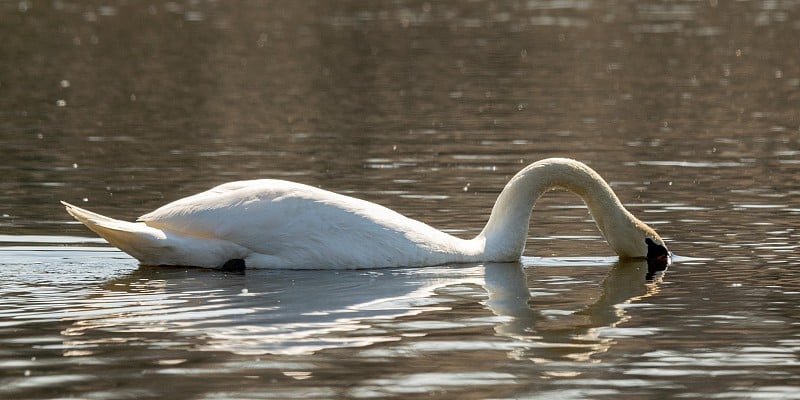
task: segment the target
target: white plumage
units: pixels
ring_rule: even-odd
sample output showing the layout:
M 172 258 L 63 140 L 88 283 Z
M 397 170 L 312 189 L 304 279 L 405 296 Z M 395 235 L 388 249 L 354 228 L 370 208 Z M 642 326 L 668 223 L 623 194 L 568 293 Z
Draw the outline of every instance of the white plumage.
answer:
M 582 163 L 567 159 L 548 159 L 531 164 L 513 177 L 498 199 L 489 221 L 481 234 L 470 240 L 457 238 L 377 204 L 298 183 L 271 179 L 231 182 L 168 204 L 131 222 L 115 220 L 63 202 L 70 214 L 115 246 L 135 257 L 144 265 L 182 265 L 216 268 L 233 259 L 243 259 L 248 268 L 334 269 L 434 265 L 453 262 L 514 261 L 520 257 L 524 248 L 531 210 L 537 198 L 550 189 L 561 187 L 574 192 L 584 199 L 604 235 L 621 257 L 644 257 L 648 251 L 643 238 L 649 237 L 662 246 L 661 237 L 626 210 L 602 178 Z

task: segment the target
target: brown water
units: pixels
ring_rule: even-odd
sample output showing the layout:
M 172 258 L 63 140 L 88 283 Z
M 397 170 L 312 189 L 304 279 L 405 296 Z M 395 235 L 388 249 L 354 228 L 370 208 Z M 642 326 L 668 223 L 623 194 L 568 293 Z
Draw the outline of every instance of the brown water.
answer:
M 800 206 L 800 3 L 793 1 L 720 1 L 328 2 L 58 2 L 0 2 L 0 297 L 0 398 L 556 398 L 560 399 L 725 398 L 800 399 L 800 259 L 798 249 Z M 226 181 L 268 177 L 290 179 L 371 200 L 465 238 L 479 233 L 498 191 L 524 164 L 549 156 L 568 156 L 587 162 L 609 180 L 628 207 L 662 234 L 679 257 L 666 273 L 646 282 L 644 264 L 616 262 L 577 197 L 563 193 L 548 194 L 535 208 L 526 256 L 519 264 L 455 265 L 414 269 L 346 271 L 248 271 L 242 275 L 178 268 L 143 268 L 71 220 L 57 202 L 64 199 L 119 218 L 133 218 L 164 203 Z

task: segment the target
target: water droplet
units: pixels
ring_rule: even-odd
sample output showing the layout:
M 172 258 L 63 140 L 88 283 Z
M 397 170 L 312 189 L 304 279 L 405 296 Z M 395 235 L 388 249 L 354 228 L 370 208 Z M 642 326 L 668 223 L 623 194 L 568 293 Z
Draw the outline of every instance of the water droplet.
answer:
M 31 375 L 31 371 L 27 369 L 24 372 L 24 376 L 26 376 L 27 377 Z
M 72 166 L 75 170 L 76 169 L 78 168 L 78 164 L 77 163 L 73 163 Z
M 100 6 L 98 9 L 100 15 L 106 17 L 115 16 L 117 15 L 117 11 L 116 7 L 112 6 Z
M 187 11 L 184 15 L 184 17 L 187 21 L 192 22 L 199 22 L 205 20 L 205 16 L 202 12 L 198 11 Z
M 70 82 L 67 80 L 61 80 L 60 82 L 60 86 L 63 88 L 67 88 L 70 87 Z
M 170 1 L 165 4 L 164 5 L 165 10 L 169 12 L 176 13 L 180 13 L 181 11 L 181 6 L 175 2 Z
M 269 37 L 267 33 L 261 33 L 258 38 L 257 42 L 256 42 L 258 47 L 263 47 L 268 43 Z
M 67 104 L 65 100 L 61 99 L 60 99 L 56 101 L 56 105 L 59 107 L 65 107 Z
M 85 197 L 81 200 L 84 202 L 88 202 L 89 200 L 89 199 Z

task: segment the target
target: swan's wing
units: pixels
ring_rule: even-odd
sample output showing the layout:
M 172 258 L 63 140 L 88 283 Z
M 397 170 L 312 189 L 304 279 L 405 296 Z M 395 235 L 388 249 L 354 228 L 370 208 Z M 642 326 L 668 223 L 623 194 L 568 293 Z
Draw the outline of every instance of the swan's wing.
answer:
M 335 265 L 346 267 L 357 265 L 421 265 L 439 261 L 426 259 L 435 253 L 448 253 L 460 245 L 461 240 L 377 204 L 304 185 L 285 181 L 263 180 L 230 183 L 171 203 L 139 218 L 148 226 L 189 235 L 228 241 L 249 249 L 255 253 L 279 257 L 292 266 Z
M 300 242 L 329 242 L 341 239 L 346 230 L 349 237 L 362 236 L 367 240 L 375 240 L 388 231 L 423 230 L 434 230 L 424 224 L 407 218 L 380 205 L 301 184 L 277 180 L 257 180 L 228 183 L 198 194 L 178 200 L 142 216 L 138 220 L 152 227 L 199 237 L 228 240 L 255 250 L 276 246 L 298 246 Z
M 202 237 L 221 238 L 227 237 L 233 232 L 256 228 L 262 232 L 277 223 L 282 223 L 288 210 L 280 205 L 284 199 L 311 197 L 308 194 L 320 190 L 309 186 L 280 180 L 254 180 L 227 183 L 197 194 L 174 201 L 138 218 L 139 221 L 156 228 Z

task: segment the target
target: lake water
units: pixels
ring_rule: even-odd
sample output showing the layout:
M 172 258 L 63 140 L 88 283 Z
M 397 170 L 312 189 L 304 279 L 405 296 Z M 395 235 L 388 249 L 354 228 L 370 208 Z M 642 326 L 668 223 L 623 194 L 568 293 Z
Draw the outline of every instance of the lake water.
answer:
M 471 398 L 640 399 L 648 398 L 800 399 L 800 45 L 800 1 L 648 1 L 290 2 L 20 1 L 0 2 L 0 298 L 0 398 L 173 399 L 258 398 Z M 479 233 L 504 182 L 525 164 L 550 156 L 567 156 L 587 162 L 609 181 L 631 211 L 659 231 L 678 258 L 668 270 L 647 281 L 644 262 L 619 262 L 607 247 L 579 199 L 568 193 L 549 193 L 535 208 L 525 257 L 518 263 L 352 271 L 247 271 L 242 275 L 187 268 L 144 268 L 68 217 L 58 202 L 62 199 L 117 218 L 132 219 L 165 203 L 227 181 L 268 177 L 294 180 L 374 201 L 464 238 Z

